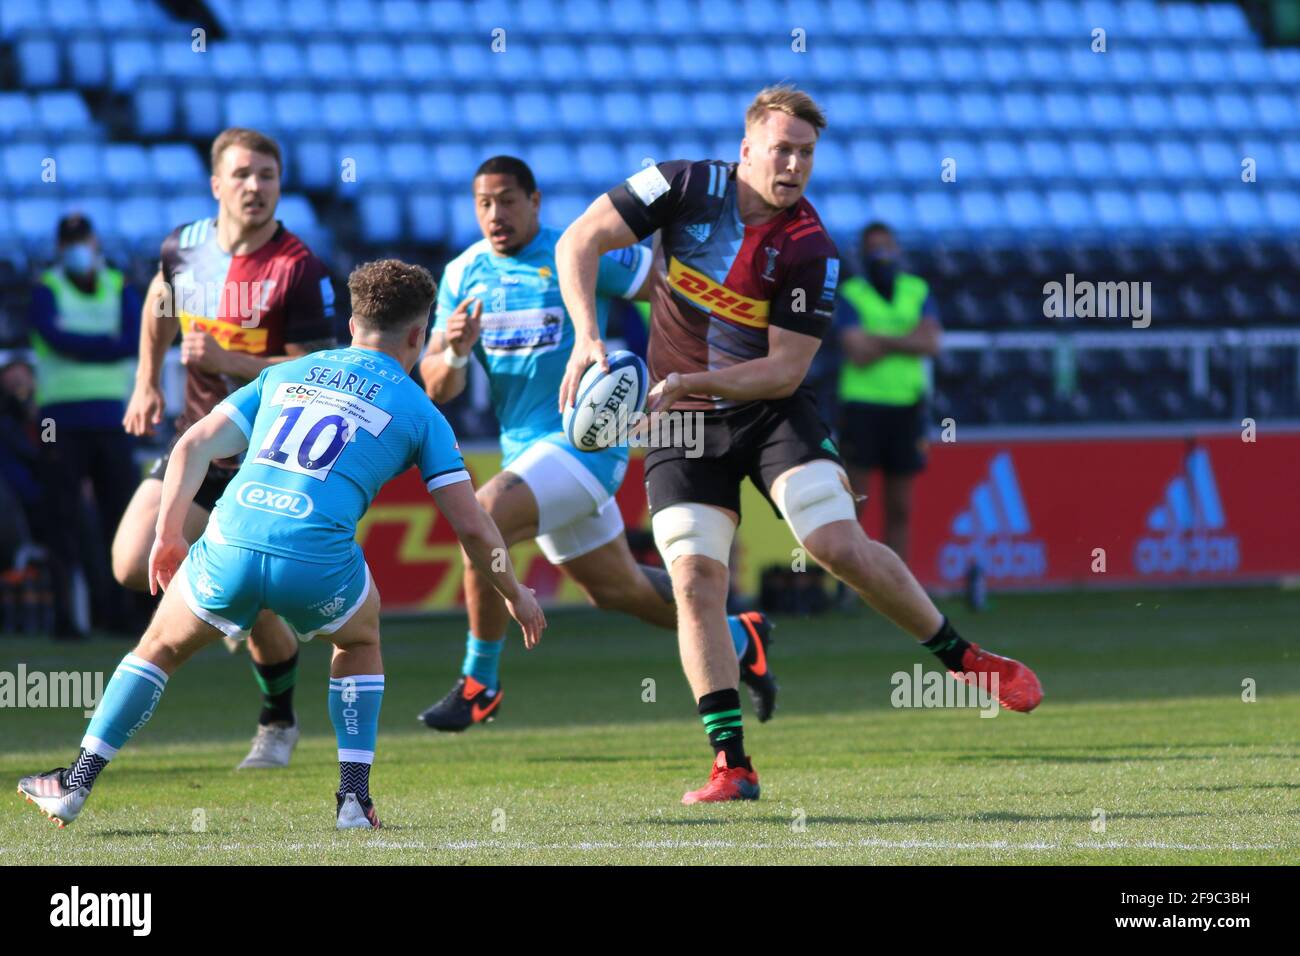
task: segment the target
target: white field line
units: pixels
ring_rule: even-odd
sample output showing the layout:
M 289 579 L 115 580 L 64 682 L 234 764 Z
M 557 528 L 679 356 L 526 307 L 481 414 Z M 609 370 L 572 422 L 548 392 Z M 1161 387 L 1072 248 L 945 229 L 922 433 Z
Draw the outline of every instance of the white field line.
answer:
M 590 852 L 617 850 L 647 850 L 732 849 L 751 850 L 854 849 L 858 848 L 956 851 L 997 850 L 1001 851 L 1110 850 L 1244 851 L 1279 849 L 1279 844 L 1188 844 L 1157 841 L 1057 842 L 1034 842 L 1016 843 L 1004 841 L 961 842 L 945 841 L 864 839 L 855 841 L 815 840 L 774 843 L 719 840 L 662 840 L 629 842 L 587 841 L 568 843 L 545 843 L 472 840 L 428 843 L 427 842 L 363 838 L 359 843 L 325 842 L 302 842 L 272 845 L 232 842 L 173 848 L 201 852 L 223 852 L 280 850 L 285 851 L 357 849 L 448 851 L 552 850 Z M 140 853 L 139 846 L 96 847 L 95 852 Z M 17 848 L 0 848 L 0 856 Z

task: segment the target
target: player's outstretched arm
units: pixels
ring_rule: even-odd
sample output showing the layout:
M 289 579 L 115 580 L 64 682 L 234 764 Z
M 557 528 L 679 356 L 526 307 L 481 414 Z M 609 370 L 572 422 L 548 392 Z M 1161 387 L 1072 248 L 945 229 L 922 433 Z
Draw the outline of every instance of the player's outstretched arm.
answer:
M 606 194 L 593 202 L 584 213 L 567 228 L 558 242 L 555 250 L 558 279 L 566 311 L 574 323 L 575 335 L 573 350 L 561 385 L 559 406 L 561 410 L 574 404 L 582 375 L 591 364 L 599 362 L 604 370 L 609 370 L 600 334 L 596 308 L 596 288 L 601 256 L 607 252 L 635 244 L 638 239 Z
M 172 308 L 171 291 L 160 269 L 151 280 L 142 308 L 136 380 L 122 424 L 129 435 L 153 435 L 155 426 L 161 422 L 165 404 L 161 388 L 161 372 L 166 354 L 179 330 L 179 323 Z
M 241 428 L 220 411 L 213 411 L 187 430 L 173 449 L 164 480 L 155 540 L 150 554 L 148 574 L 151 594 L 167 587 L 188 550 L 183 531 L 185 518 L 212 461 L 237 455 L 247 448 L 248 440 Z
M 464 480 L 434 489 L 432 493 L 439 511 L 451 524 L 464 550 L 477 571 L 489 581 L 505 600 L 511 615 L 522 627 L 526 649 L 536 647 L 546 626 L 545 617 L 532 591 L 518 582 L 506 546 L 496 525 L 477 500 L 470 481 Z

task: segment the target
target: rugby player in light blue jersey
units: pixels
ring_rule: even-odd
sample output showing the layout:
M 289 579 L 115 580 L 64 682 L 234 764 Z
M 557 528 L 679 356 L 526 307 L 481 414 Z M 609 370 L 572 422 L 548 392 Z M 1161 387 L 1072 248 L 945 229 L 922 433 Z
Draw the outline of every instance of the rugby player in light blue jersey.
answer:
M 677 628 L 672 583 L 664 569 L 637 565 L 625 537 L 621 514 L 614 498 L 627 468 L 628 448 L 615 447 L 596 453 L 577 452 L 564 436 L 555 398 L 575 338 L 557 283 L 554 249 L 561 231 L 540 226 L 540 194 L 529 166 L 515 157 L 498 156 L 483 162 L 472 183 L 477 220 L 484 236 L 447 265 L 438 296 L 435 323 L 420 369 L 429 396 L 436 402 L 448 402 L 464 391 L 471 352 L 487 373 L 493 407 L 500 426 L 503 471 L 479 488 L 478 497 L 510 545 L 534 537 L 545 557 L 571 577 L 595 606 L 627 613 L 668 630 Z M 497 716 L 502 698 L 498 662 L 507 625 L 506 609 L 489 582 L 467 561 L 465 583 L 470 628 L 461 675 L 444 698 L 419 715 L 427 727 L 455 732 Z M 750 612 L 729 618 L 731 637 L 760 721 L 770 718 L 778 689 L 766 662 L 771 628 L 762 613 Z M 653 281 L 649 248 L 633 246 L 601 258 L 596 279 L 598 319 L 602 335 L 613 298 L 645 298 Z
M 270 366 L 187 430 L 171 454 L 149 566 L 150 589 L 166 591 L 138 647 L 121 661 L 105 690 L 72 766 L 22 778 L 18 791 L 61 826 L 77 818 L 97 776 L 123 745 L 151 719 L 169 678 L 196 651 L 224 635 L 246 637 L 262 609 L 274 611 L 303 641 L 319 635 L 334 644 L 327 708 L 337 735 L 340 772 L 335 825 L 340 829 L 380 827 L 368 789 L 384 686 L 379 637 L 379 596 L 355 538 L 357 523 L 382 485 L 414 464 L 486 586 L 492 586 L 522 629 L 526 647 L 536 646 L 546 621 L 531 591 L 517 582 L 499 531 L 477 501 L 452 429 L 408 374 L 423 350 L 436 286 L 426 270 L 391 259 L 361 266 L 350 275 L 352 344 Z M 212 461 L 240 454 L 249 451 L 219 500 L 202 536 L 189 548 L 182 533 L 185 515 Z

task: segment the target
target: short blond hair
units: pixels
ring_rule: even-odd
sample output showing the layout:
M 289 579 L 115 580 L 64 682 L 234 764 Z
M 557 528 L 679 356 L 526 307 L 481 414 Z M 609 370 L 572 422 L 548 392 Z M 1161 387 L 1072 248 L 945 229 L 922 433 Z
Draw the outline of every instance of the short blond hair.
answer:
M 211 172 L 215 175 L 218 170 L 222 156 L 229 147 L 238 145 L 246 148 L 253 152 L 273 157 L 279 170 L 283 171 L 283 166 L 280 148 L 276 141 L 269 136 L 251 128 L 231 127 L 222 131 L 212 143 L 210 154 Z
M 766 87 L 759 92 L 746 111 L 745 118 L 745 127 L 747 131 L 765 120 L 769 112 L 775 110 L 808 122 L 820 133 L 827 125 L 825 115 L 812 97 L 790 84 L 779 84 Z

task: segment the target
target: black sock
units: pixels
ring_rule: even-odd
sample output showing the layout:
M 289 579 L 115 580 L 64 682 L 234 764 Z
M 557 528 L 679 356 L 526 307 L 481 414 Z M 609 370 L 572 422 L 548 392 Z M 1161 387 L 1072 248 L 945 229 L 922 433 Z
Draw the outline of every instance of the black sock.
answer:
M 267 725 L 276 722 L 292 724 L 295 719 L 293 708 L 293 692 L 296 684 L 298 657 L 296 650 L 294 654 L 288 661 L 272 664 L 253 663 L 256 678 L 263 695 L 263 705 L 259 720 L 259 725 Z
M 725 752 L 728 767 L 749 767 L 744 750 L 743 732 L 738 689 L 727 689 L 708 693 L 699 700 L 698 709 L 715 753 Z
M 100 755 L 89 752 L 83 748 L 73 766 L 63 773 L 63 785 L 68 788 L 74 790 L 84 786 L 88 789 L 92 788 L 96 777 L 107 765 L 108 761 Z
M 361 802 L 365 803 L 370 800 L 369 789 L 369 775 L 372 764 L 357 762 L 340 761 L 340 781 L 339 792 L 341 796 L 353 792 Z
M 963 670 L 963 658 L 965 650 L 971 646 L 956 631 L 945 615 L 942 627 L 934 637 L 921 644 L 934 653 L 947 669 L 959 672 Z

